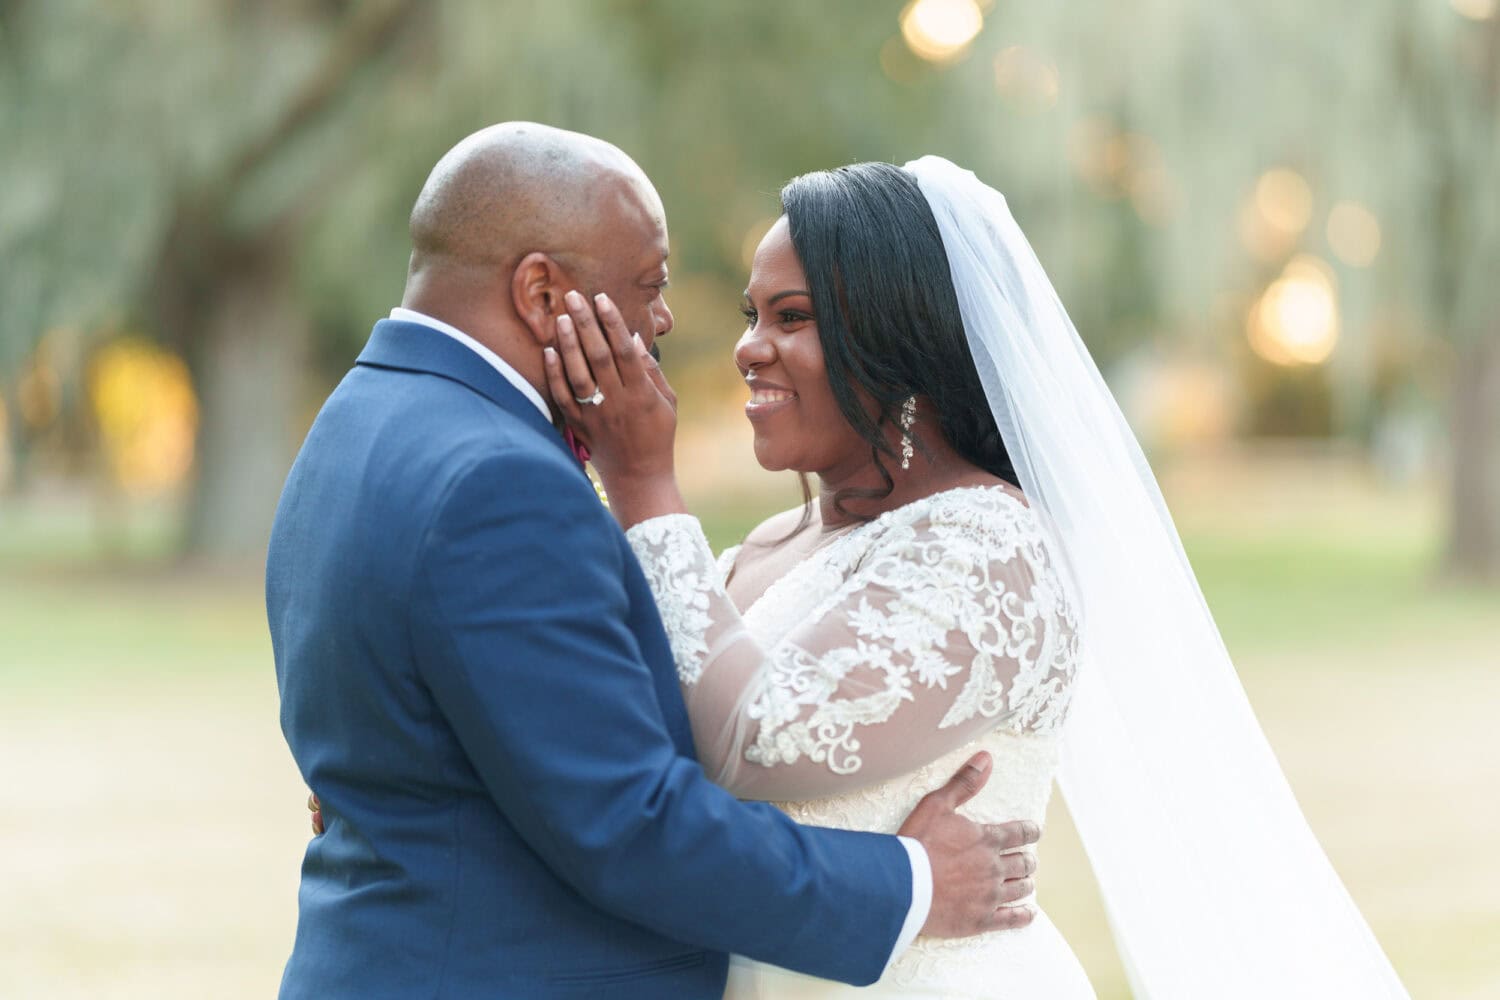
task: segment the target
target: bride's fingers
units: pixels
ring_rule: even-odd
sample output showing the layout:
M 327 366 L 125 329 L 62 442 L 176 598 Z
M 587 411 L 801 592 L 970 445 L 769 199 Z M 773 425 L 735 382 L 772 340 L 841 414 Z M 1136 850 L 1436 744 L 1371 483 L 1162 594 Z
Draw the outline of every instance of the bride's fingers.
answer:
M 565 294 L 565 301 L 579 345 L 593 375 L 598 381 L 598 386 L 608 395 L 611 389 L 621 386 L 620 374 L 617 370 L 613 350 L 600 329 L 595 313 L 583 296 L 574 289 Z M 570 380 L 575 369 L 569 363 Z M 565 363 L 569 360 L 565 353 L 564 357 Z M 580 391 L 579 395 L 589 395 Z
M 568 423 L 576 423 L 579 408 L 575 401 L 575 390 L 564 373 L 564 365 L 558 351 L 549 345 L 543 352 L 545 376 L 556 406 Z
M 575 324 L 571 317 L 565 314 L 557 317 L 557 352 L 560 356 L 562 369 L 570 388 L 569 396 L 574 399 L 591 397 L 596 390 L 601 388 L 595 372 L 585 356 Z
M 607 294 L 599 293 L 593 298 L 596 310 L 613 354 L 613 359 L 623 384 L 629 384 L 637 380 L 643 374 L 639 350 L 635 336 L 630 332 L 622 315 Z
M 321 812 L 321 803 L 315 793 L 310 792 L 308 797 L 307 806 L 311 814 L 311 827 L 315 835 L 321 835 L 324 831 L 324 824 Z
M 656 359 L 652 357 L 637 334 L 633 338 L 640 364 L 644 367 L 649 378 L 659 393 L 665 398 L 675 411 L 676 407 L 676 398 L 675 393 L 668 382 Z

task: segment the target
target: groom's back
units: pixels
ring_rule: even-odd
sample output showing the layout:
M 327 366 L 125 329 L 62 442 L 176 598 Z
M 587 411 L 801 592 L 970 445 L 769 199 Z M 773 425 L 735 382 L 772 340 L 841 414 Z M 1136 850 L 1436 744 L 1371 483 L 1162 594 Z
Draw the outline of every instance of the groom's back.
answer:
M 554 875 L 519 837 L 478 775 L 426 684 L 420 669 L 432 631 L 413 622 L 413 590 L 423 575 L 423 555 L 449 488 L 479 462 L 514 461 L 513 491 L 535 490 L 528 470 L 557 465 L 588 489 L 566 453 L 528 421 L 468 387 L 438 375 L 361 365 L 351 372 L 325 405 L 306 440 L 283 493 L 268 555 L 267 602 L 282 701 L 282 726 L 301 772 L 322 799 L 327 832 L 310 843 L 303 866 L 296 945 L 283 982 L 283 996 L 471 996 L 588 995 L 587 987 L 547 981 L 569 969 L 667 963 L 702 965 L 703 954 L 602 914 Z M 479 562 L 504 554 L 474 552 Z
M 469 451 L 491 447 L 460 438 L 475 416 L 492 425 L 495 417 L 481 412 L 483 402 L 464 388 L 435 377 L 357 367 L 332 395 L 309 433 L 283 493 L 267 558 L 267 602 L 281 694 L 283 728 L 303 776 L 322 795 L 328 831 L 309 845 L 303 865 L 297 940 L 282 992 L 300 996 L 300 984 L 345 990 L 373 985 L 392 995 L 432 991 L 433 982 L 400 982 L 401 969 L 421 977 L 442 966 L 445 933 L 457 902 L 429 874 L 449 869 L 454 846 L 441 827 L 462 828 L 466 814 L 486 808 L 458 745 L 423 723 L 436 709 L 418 674 L 408 615 L 422 532 L 441 486 Z M 382 981 L 371 985 L 363 977 L 378 969 Z

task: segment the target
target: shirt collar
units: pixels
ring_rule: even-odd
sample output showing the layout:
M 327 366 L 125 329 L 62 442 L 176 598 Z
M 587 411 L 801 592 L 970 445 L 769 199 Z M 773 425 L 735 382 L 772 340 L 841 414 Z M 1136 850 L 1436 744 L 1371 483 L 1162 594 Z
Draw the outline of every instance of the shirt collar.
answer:
M 447 335 L 473 350 L 528 399 L 533 403 L 550 424 L 553 419 L 549 407 L 534 386 L 517 372 L 513 367 L 487 346 L 453 326 L 423 313 L 402 307 L 395 307 L 389 315 L 391 320 L 420 324 Z

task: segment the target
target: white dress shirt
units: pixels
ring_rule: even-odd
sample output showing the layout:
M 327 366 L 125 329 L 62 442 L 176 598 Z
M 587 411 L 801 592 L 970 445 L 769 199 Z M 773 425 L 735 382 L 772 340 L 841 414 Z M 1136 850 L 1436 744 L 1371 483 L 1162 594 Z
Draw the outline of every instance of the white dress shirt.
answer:
M 449 324 L 420 312 L 397 306 L 390 313 L 391 320 L 421 324 L 447 335 L 473 350 L 536 406 L 549 423 L 554 420 L 547 404 L 534 386 L 517 372 L 512 366 L 484 344 Z
M 446 335 L 470 348 L 482 358 L 532 402 L 550 423 L 553 419 L 549 408 L 537 390 L 508 363 L 485 345 L 451 325 L 415 310 L 398 307 L 391 311 L 389 319 L 423 325 Z M 931 864 L 924 847 L 913 838 L 898 837 L 908 854 L 912 871 L 912 901 L 889 961 L 894 961 L 913 941 L 926 921 L 931 908 L 933 889 Z

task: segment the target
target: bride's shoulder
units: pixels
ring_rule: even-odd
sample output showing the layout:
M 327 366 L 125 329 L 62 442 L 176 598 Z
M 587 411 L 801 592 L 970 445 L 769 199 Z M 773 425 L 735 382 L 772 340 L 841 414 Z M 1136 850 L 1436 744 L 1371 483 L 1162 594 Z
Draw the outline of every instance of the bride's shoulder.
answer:
M 985 526 L 1006 527 L 1030 523 L 1034 517 L 1029 501 L 1021 490 L 1008 482 L 988 478 L 983 481 L 962 484 L 934 492 L 911 507 L 908 520 L 936 528 L 961 529 Z
M 1017 549 L 1036 550 L 1035 555 L 1044 562 L 1045 533 L 1038 515 L 1022 491 L 1011 484 L 996 480 L 992 482 L 966 484 L 937 491 L 899 512 L 887 534 L 895 541 L 904 536 L 957 553 L 968 552 L 976 558 L 987 557 L 1004 561 L 1013 558 Z
M 795 534 L 805 518 L 809 527 L 818 521 L 817 504 L 812 505 L 799 505 L 771 516 L 763 521 L 748 533 L 743 542 L 745 546 L 753 548 L 768 548 L 786 540 L 789 536 Z
M 799 529 L 803 521 L 805 507 L 799 506 L 768 518 L 747 534 L 743 542 L 725 551 L 719 558 L 718 568 L 731 597 L 740 608 L 748 607 L 775 580 L 795 564 L 803 550 L 802 541 L 810 536 Z M 815 504 L 808 516 L 808 525 L 818 522 Z

